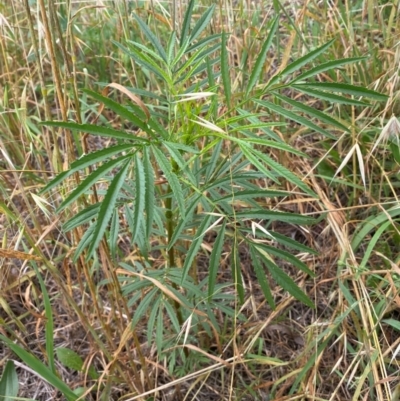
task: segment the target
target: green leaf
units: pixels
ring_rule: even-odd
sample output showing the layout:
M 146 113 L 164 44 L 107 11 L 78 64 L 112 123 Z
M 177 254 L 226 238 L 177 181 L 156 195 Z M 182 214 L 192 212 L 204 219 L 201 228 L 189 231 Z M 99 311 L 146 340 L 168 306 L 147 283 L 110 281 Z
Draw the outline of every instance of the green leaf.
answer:
M 209 23 L 212 17 L 215 8 L 215 4 L 213 4 L 205 11 L 195 25 L 190 35 L 190 43 L 192 43 L 198 38 Z
M 40 375 L 46 381 L 64 394 L 68 401 L 76 401 L 78 397 L 64 382 L 45 365 L 37 358 L 33 355 L 26 351 L 21 347 L 6 337 L 0 334 L 0 339 L 27 365 L 34 371 Z
M 120 230 L 119 217 L 118 213 L 114 213 L 112 217 L 111 224 L 110 223 L 109 243 L 110 251 L 113 259 L 115 260 L 117 255 L 117 251 L 118 247 L 117 247 Z
M 182 216 L 184 216 L 186 212 L 185 209 L 185 204 L 182 189 L 176 174 L 172 171 L 172 167 L 170 163 L 161 150 L 155 146 L 152 146 L 152 150 L 156 158 L 158 164 L 165 175 L 174 195 L 178 205 L 179 210 Z
M 180 46 L 182 47 L 186 39 L 187 41 L 190 24 L 195 3 L 196 0 L 190 0 L 186 10 L 182 27 L 180 39 Z
M 236 234 L 234 237 L 231 254 L 231 265 L 232 275 L 234 282 L 235 288 L 238 294 L 240 303 L 243 304 L 244 302 L 244 289 L 241 268 L 241 264 Z
M 182 156 L 180 152 L 179 147 L 175 146 L 175 144 L 171 142 L 168 142 L 164 141 L 163 144 L 177 164 L 181 170 L 181 171 L 185 172 L 190 181 L 193 185 L 196 185 L 196 179 L 193 174 L 190 170 L 187 165 L 187 163 Z
M 143 212 L 145 205 L 145 194 L 146 188 L 144 168 L 142 162 L 138 153 L 136 153 L 135 158 L 135 165 L 136 169 L 135 174 L 135 191 L 134 214 L 134 231 L 132 234 L 132 242 L 135 242 L 136 238 L 138 234 L 142 219 L 143 219 Z
M 164 336 L 163 337 L 164 331 L 164 315 L 163 311 L 164 307 L 164 302 L 163 300 L 160 304 L 158 313 L 157 317 L 156 328 L 155 337 L 155 341 L 158 352 L 159 353 L 161 353 L 163 344 L 163 340 Z
M 352 241 L 351 246 L 354 252 L 356 252 L 362 242 L 371 230 L 375 230 L 379 226 L 394 218 L 400 215 L 400 209 L 397 205 L 389 209 L 385 210 L 377 215 L 373 215 L 365 219 L 362 224 L 353 236 L 353 240 Z
M 75 251 L 73 258 L 73 262 L 76 262 L 82 253 L 89 245 L 92 241 L 93 233 L 96 226 L 93 224 L 85 231 Z
M 143 153 L 143 163 L 145 183 L 145 198 L 146 212 L 145 231 L 147 242 L 149 242 L 150 237 L 152 234 L 152 229 L 154 217 L 155 200 L 154 191 L 154 174 L 150 158 L 149 150 L 146 146 Z
M 335 60 L 324 63 L 317 66 L 303 73 L 294 79 L 290 84 L 300 81 L 329 70 L 338 68 L 345 65 L 354 63 L 360 61 L 365 60 L 369 57 L 354 57 L 352 58 L 348 58 Z
M 332 139 L 336 139 L 336 137 L 327 131 L 303 117 L 292 112 L 287 110 L 280 106 L 264 100 L 260 100 L 256 99 L 255 102 L 284 117 L 296 122 L 309 128 L 314 131 L 318 132 L 327 137 Z
M 289 152 L 300 156 L 304 158 L 305 158 L 309 157 L 304 153 L 300 151 L 299 151 L 291 146 L 284 143 L 280 142 L 273 141 L 261 138 L 257 137 L 259 138 L 243 138 L 242 141 L 248 143 L 262 145 L 266 147 L 267 148 L 273 148 L 281 150 L 285 152 Z
M 57 374 L 55 366 L 54 355 L 54 323 L 51 304 L 47 289 L 43 279 L 38 269 L 35 264 L 32 264 L 34 270 L 38 279 L 43 297 L 43 305 L 44 303 L 46 321 L 45 328 L 46 347 L 46 351 L 49 367 L 49 368 L 53 374 Z
M 194 259 L 197 255 L 199 249 L 203 240 L 204 236 L 212 221 L 215 217 L 209 214 L 204 216 L 204 218 L 196 233 L 188 250 L 186 254 L 183 268 L 182 279 L 182 283 L 185 279 L 192 265 Z
M 320 111 L 315 108 L 308 106 L 303 103 L 296 101 L 278 93 L 274 92 L 274 96 L 296 108 L 306 113 L 312 117 L 319 119 L 319 120 L 332 125 L 346 132 L 351 131 L 347 127 L 328 115 Z
M 305 273 L 311 276 L 311 277 L 315 277 L 315 276 L 314 272 L 309 269 L 307 265 L 291 254 L 281 249 L 264 244 L 257 244 L 257 248 L 258 247 L 262 249 L 267 253 L 288 261 L 295 266 Z
M 289 196 L 292 192 L 274 190 L 259 189 L 261 190 L 253 190 L 235 191 L 228 195 L 222 197 L 215 200 L 216 203 L 222 201 L 230 201 L 250 199 L 258 198 L 277 197 Z
M 257 252 L 259 256 L 268 269 L 276 283 L 282 288 L 295 298 L 306 305 L 314 309 L 316 307 L 313 303 L 309 298 L 296 284 L 285 272 L 269 259 L 268 255 L 265 255 L 264 251 L 256 245 L 254 245 L 254 248 Z
M 200 40 L 186 49 L 185 52 L 186 53 L 191 53 L 199 48 L 203 48 L 208 44 L 213 41 L 217 39 L 221 39 L 221 34 L 219 33 L 211 35 L 210 35 L 205 38 L 201 40 Z
M 323 53 L 332 45 L 335 39 L 328 42 L 316 49 L 310 52 L 304 56 L 299 58 L 290 64 L 282 71 L 277 75 L 272 78 L 268 85 L 270 85 L 275 82 L 281 77 L 283 77 L 296 71 L 305 65 L 310 62 Z
M 220 260 L 224 242 L 226 224 L 226 220 L 224 220 L 219 230 L 217 237 L 214 242 L 212 251 L 210 257 L 208 277 L 208 303 L 212 302 L 214 294 L 215 287 L 217 275 L 219 268 L 220 264 Z
M 265 169 L 271 176 L 271 172 L 268 171 L 259 160 L 261 160 L 271 168 L 282 177 L 286 179 L 290 182 L 294 184 L 306 193 L 313 197 L 318 198 L 316 194 L 298 177 L 292 172 L 268 156 L 268 155 L 257 150 L 249 147 L 248 145 L 244 146 L 240 143 L 240 148 L 253 165 L 255 165 L 261 172 L 265 173 Z M 276 176 L 273 181 L 277 182 Z M 262 166 L 263 170 L 260 169 Z M 259 164 L 254 164 L 257 162 Z
M 133 58 L 136 63 L 154 73 L 157 77 L 161 79 L 169 85 L 173 85 L 172 84 L 169 74 L 156 64 L 155 61 L 146 54 L 137 50 L 138 49 L 132 48 L 128 49 L 122 45 L 117 42 L 112 41 L 115 45 L 119 47 L 124 53 Z
M 392 319 L 386 319 L 382 320 L 382 322 L 394 328 L 395 330 L 400 331 L 400 322 L 398 320 L 394 319 L 390 318 Z
M 50 126 L 59 127 L 69 129 L 74 131 L 85 132 L 94 135 L 105 137 L 109 137 L 118 140 L 122 140 L 137 141 L 145 143 L 150 143 L 147 139 L 135 136 L 132 134 L 112 129 L 113 128 L 103 127 L 99 126 L 90 124 L 80 124 L 71 122 L 53 121 L 47 121 L 40 124 Z
M 318 82 L 316 83 L 309 83 L 299 84 L 293 85 L 294 88 L 313 88 L 319 90 L 324 90 L 332 92 L 341 92 L 341 93 L 355 96 L 359 96 L 374 99 L 380 101 L 386 101 L 388 98 L 388 96 L 375 91 L 371 90 L 358 86 L 350 85 L 351 84 L 337 83 Z
M 174 328 L 176 333 L 180 333 L 180 332 L 182 328 L 179 322 L 178 316 L 177 315 L 177 311 L 175 307 L 171 305 L 171 303 L 167 301 L 163 303 L 164 304 L 167 314 L 169 317 L 169 322 L 173 324 L 172 325 Z
M 272 221 L 277 221 L 289 223 L 291 224 L 306 225 L 315 223 L 315 219 L 307 216 L 303 216 L 298 214 L 275 211 L 264 209 L 249 209 L 249 210 L 237 212 L 235 214 L 236 217 L 240 217 L 242 219 L 260 219 Z
M 59 212 L 63 210 L 78 198 L 82 195 L 93 185 L 101 178 L 109 172 L 131 156 L 124 156 L 114 160 L 109 161 L 101 166 L 96 170 L 89 175 L 85 180 L 81 182 L 78 186 L 62 203 L 57 210 Z
M 119 172 L 115 176 L 111 183 L 103 200 L 101 204 L 95 228 L 93 233 L 93 237 L 88 252 L 88 259 L 92 257 L 98 246 L 104 234 L 112 215 L 115 211 L 115 205 L 118 198 L 120 189 L 124 183 L 130 164 L 128 160 L 121 168 Z
M 272 239 L 278 243 L 285 246 L 286 247 L 296 250 L 300 252 L 309 253 L 313 255 L 317 255 L 319 253 L 318 252 L 288 237 L 283 235 L 276 232 L 273 232 L 269 234 L 268 238 Z M 266 234 L 263 231 L 262 234 Z M 248 231 L 250 234 L 250 229 Z
M 151 307 L 150 315 L 149 316 L 147 326 L 147 338 L 148 344 L 153 344 L 153 337 L 155 332 L 154 329 L 155 321 L 159 313 L 163 314 L 162 313 L 162 308 L 161 304 L 162 300 L 162 296 L 158 296 L 154 301 Z
M 191 221 L 193 214 L 194 210 L 198 205 L 200 198 L 201 200 L 202 195 L 199 195 L 195 197 L 195 198 L 190 204 L 188 208 L 186 210 L 186 214 L 179 220 L 178 224 L 174 227 L 174 232 L 168 244 L 167 250 L 169 250 L 173 247 L 175 243 L 179 238 L 182 232 L 186 227 L 186 223 Z
M 276 183 L 280 184 L 279 183 L 278 179 L 274 176 L 269 169 L 265 167 L 263 163 L 260 162 L 259 158 L 255 156 L 253 152 L 254 150 L 247 144 L 242 143 L 244 144 L 240 146 L 240 147 L 243 153 L 250 162 L 262 173 Z
M 224 32 L 222 33 L 221 50 L 221 71 L 223 84 L 225 95 L 227 106 L 230 107 L 231 101 L 231 89 L 230 72 L 228 55 L 227 46 L 227 42 L 226 33 Z
M 309 88 L 306 85 L 301 87 L 295 84 L 291 86 L 292 88 L 321 100 L 325 100 L 333 103 L 342 104 L 347 104 L 357 106 L 370 106 L 370 104 L 366 102 L 345 97 L 329 93 L 316 90 Z
M 59 185 L 63 181 L 74 173 L 78 171 L 88 167 L 94 164 L 99 163 L 121 152 L 128 151 L 132 149 L 132 145 L 124 144 L 103 149 L 83 156 L 79 159 L 71 163 L 70 169 L 57 175 L 54 179 L 41 190 L 40 193 L 44 193 Z
M 13 401 L 17 398 L 19 389 L 19 383 L 18 378 L 15 367 L 13 361 L 8 360 L 6 364 L 0 381 L 0 399 L 3 401 Z
M 136 115 L 127 108 L 123 106 L 117 102 L 107 97 L 103 96 L 96 92 L 86 89 L 82 90 L 93 98 L 102 103 L 110 110 L 114 111 L 121 118 L 133 123 L 136 127 L 147 133 L 150 137 L 155 138 L 155 135 L 145 122 L 144 122 Z M 134 139 L 138 139 L 143 142 L 143 139 L 146 143 L 150 142 L 148 140 L 143 138 L 135 136 L 133 133 L 128 135 L 131 136 L 130 140 Z
M 245 96 L 246 98 L 250 92 L 258 81 L 262 70 L 264 66 L 267 53 L 270 48 L 277 29 L 279 25 L 279 15 L 273 20 L 268 36 L 264 42 L 260 52 L 255 63 L 249 79 L 249 81 L 246 89 Z
M 212 148 L 211 146 L 212 151 L 211 158 L 205 163 L 206 167 L 205 178 L 205 182 L 208 182 L 215 172 L 215 169 L 218 161 L 220 160 L 221 156 L 221 151 L 223 142 L 218 137 L 213 143 Z M 203 158 L 209 157 L 208 156 L 208 154 L 203 154 Z
M 134 18 L 140 26 L 141 30 L 149 40 L 157 51 L 158 53 L 166 63 L 168 63 L 168 59 L 164 49 L 161 45 L 161 44 L 157 38 L 153 33 L 145 22 L 135 13 L 132 14 Z
M 176 38 L 176 32 L 174 31 L 172 31 L 170 35 L 170 36 L 167 47 L 167 61 L 170 68 L 172 67 L 172 63 L 174 59 L 175 50 Z
M 69 369 L 71 369 L 78 372 L 82 371 L 84 363 L 82 358 L 74 351 L 68 348 L 62 347 L 60 347 L 56 349 L 56 354 L 58 359 L 62 365 Z
M 77 214 L 69 220 L 63 226 L 63 232 L 67 232 L 75 228 L 92 220 L 98 214 L 100 207 L 100 203 L 96 203 L 96 204 L 91 205 L 86 208 Z
M 262 265 L 261 264 L 258 258 L 256 249 L 255 251 L 253 247 L 254 246 L 250 246 L 250 251 L 251 259 L 253 263 L 253 267 L 257 277 L 257 282 L 259 283 L 265 297 L 270 307 L 274 310 L 275 308 L 275 302 L 271 292 L 270 286 Z
M 160 290 L 156 287 L 154 287 L 145 295 L 140 303 L 136 309 L 135 307 L 134 314 L 131 325 L 132 329 L 135 329 L 135 326 L 139 323 L 140 319 L 144 318 L 146 316 L 146 312 L 148 309 L 153 307 L 153 300 L 155 296 L 157 296 Z

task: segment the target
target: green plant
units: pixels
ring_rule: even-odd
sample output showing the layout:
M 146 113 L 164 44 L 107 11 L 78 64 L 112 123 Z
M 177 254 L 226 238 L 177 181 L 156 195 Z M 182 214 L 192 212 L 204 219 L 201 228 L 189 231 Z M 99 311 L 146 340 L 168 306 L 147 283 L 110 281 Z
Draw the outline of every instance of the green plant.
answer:
M 7 401 L 11 401 L 18 396 L 19 385 L 18 378 L 13 361 L 8 361 L 5 366 L 0 381 L 0 396 L 2 400 Z
M 71 164 L 70 169 L 60 174 L 42 190 L 47 192 L 65 182 L 67 191 L 72 190 L 58 207 L 58 212 L 71 209 L 74 202 L 83 198 L 88 205 L 78 212 L 64 225 L 65 232 L 85 226 L 86 231 L 73 257 L 97 258 L 98 245 L 107 246 L 114 261 L 119 264 L 118 274 L 123 293 L 129 300 L 128 306 L 136 305 L 133 326 L 146 315 L 149 341 L 154 334 L 158 350 L 166 349 L 176 338 L 166 336 L 164 317 L 168 315 L 174 332 L 182 334 L 182 344 L 186 344 L 193 327 L 203 330 L 210 336 L 221 328 L 213 313 L 216 308 L 235 317 L 231 298 L 224 295 L 222 286 L 217 284 L 217 276 L 223 255 L 231 270 L 231 284 L 242 303 L 245 297 L 240 251 L 246 250 L 259 283 L 270 307 L 276 306 L 270 286 L 270 278 L 295 298 L 313 308 L 312 301 L 278 263 L 279 259 L 289 262 L 305 274 L 313 277 L 313 270 L 287 250 L 315 253 L 312 249 L 274 230 L 274 225 L 306 225 L 315 223 L 314 218 L 287 211 L 280 211 L 276 205 L 278 199 L 293 196 L 318 198 L 308 185 L 280 161 L 288 153 L 307 158 L 306 154 L 295 149 L 274 132 L 272 127 L 285 127 L 282 118 L 304 126 L 312 134 L 334 139 L 336 135 L 321 124 L 348 133 L 350 128 L 327 114 L 287 95 L 292 92 L 356 107 L 369 105 L 358 97 L 382 100 L 387 98 L 372 90 L 344 83 L 309 80 L 318 75 L 366 59 L 362 57 L 333 60 L 299 72 L 304 67 L 313 62 L 333 44 L 333 40 L 319 47 L 282 68 L 264 84 L 264 65 L 278 28 L 279 18 L 270 21 L 268 34 L 248 75 L 242 77 L 243 92 L 236 92 L 231 81 L 228 48 L 229 36 L 225 33 L 202 37 L 213 14 L 214 6 L 210 7 L 191 29 L 192 14 L 195 4 L 193 0 L 188 5 L 180 35 L 173 31 L 164 45 L 144 21 L 135 15 L 135 19 L 148 44 L 130 41 L 115 44 L 138 65 L 149 79 L 155 80 L 160 90 L 156 93 L 140 88 L 124 88 L 116 84 L 109 86 L 127 94 L 132 102 L 126 106 L 86 88 L 85 93 L 114 113 L 128 129 L 123 130 L 108 126 L 49 121 L 45 125 L 111 138 L 118 144 L 86 155 Z M 128 223 L 131 242 L 140 255 L 133 264 L 121 261 L 122 253 L 117 244 L 122 220 Z M 202 269 L 199 261 L 202 254 L 206 255 L 206 279 L 201 278 Z M 207 251 L 204 243 L 210 235 L 216 236 L 213 248 Z M 157 253 L 161 254 L 162 265 L 156 268 L 152 263 Z M 82 182 L 76 179 L 78 171 L 87 171 Z M 290 190 L 282 190 L 283 181 Z M 103 182 L 109 182 L 105 191 Z

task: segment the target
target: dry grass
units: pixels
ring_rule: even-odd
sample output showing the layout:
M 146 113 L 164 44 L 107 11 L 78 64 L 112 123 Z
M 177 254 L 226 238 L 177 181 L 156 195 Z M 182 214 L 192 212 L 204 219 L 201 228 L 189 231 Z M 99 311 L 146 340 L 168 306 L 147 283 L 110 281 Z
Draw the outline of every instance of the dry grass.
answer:
M 138 11 L 156 28 L 161 39 L 172 20 L 167 2 L 64 2 L 16 0 L 0 6 L 0 206 L 1 259 L 0 270 L 0 333 L 15 341 L 47 363 L 45 330 L 46 320 L 43 297 L 33 264 L 38 268 L 45 281 L 52 307 L 55 347 L 68 347 L 84 359 L 81 373 L 55 362 L 59 377 L 72 388 L 87 387 L 86 399 L 133 400 L 390 400 L 399 380 L 399 336 L 400 238 L 398 212 L 388 212 L 388 205 L 399 205 L 399 169 L 380 133 L 392 116 L 399 116 L 400 13 L 398 1 L 263 1 L 219 2 L 212 24 L 212 32 L 230 31 L 229 55 L 236 68 L 232 70 L 232 95 L 240 97 L 247 66 L 254 64 L 261 45 L 259 39 L 274 13 L 282 13 L 282 23 L 264 72 L 266 78 L 310 50 L 336 37 L 326 59 L 369 55 L 368 60 L 319 77 L 323 81 L 339 80 L 373 89 L 389 95 L 389 102 L 362 109 L 344 105 L 328 107 L 323 101 L 312 104 L 306 96 L 299 100 L 335 115 L 352 127 L 351 135 L 337 135 L 337 141 L 306 135 L 300 126 L 277 127 L 274 131 L 288 143 L 311 156 L 307 161 L 294 155 L 279 155 L 282 163 L 303 178 L 319 197 L 319 202 L 294 195 L 273 206 L 324 219 L 310 229 L 277 223 L 275 229 L 318 251 L 318 255 L 300 254 L 296 255 L 317 275 L 313 280 L 286 264 L 282 266 L 317 305 L 313 311 L 277 287 L 272 289 L 277 307 L 273 311 L 265 301 L 256 278 L 249 268 L 250 256 L 239 252 L 243 275 L 248 290 L 244 305 L 231 302 L 237 316 L 230 318 L 216 310 L 216 318 L 223 329 L 211 337 L 199 330 L 200 342 L 187 346 L 186 364 L 180 364 L 179 351 L 175 366 L 146 339 L 146 322 L 141 322 L 133 332 L 130 327 L 135 311 L 122 294 L 115 265 L 105 243 L 100 246 L 97 260 L 89 263 L 82 256 L 74 263 L 71 256 L 84 233 L 79 228 L 65 234 L 61 227 L 77 210 L 71 209 L 58 216 L 54 211 L 68 191 L 64 189 L 49 200 L 36 195 L 43 185 L 84 153 L 108 143 L 39 126 L 38 122 L 46 120 L 93 121 L 99 112 L 82 93 L 81 88 L 98 88 L 95 82 L 114 83 L 156 91 L 160 89 L 111 43 L 140 37 L 130 13 Z M 61 395 L 20 361 L 17 368 L 21 389 L 19 396 L 38 400 L 63 399 Z M 126 238 L 127 223 L 121 221 L 119 244 L 125 261 L 135 261 L 139 257 Z M 203 242 L 204 260 L 200 260 L 199 276 L 207 275 L 207 256 L 215 239 L 212 235 Z M 229 282 L 229 250 L 225 251 L 219 276 L 220 283 Z M 0 366 L 15 355 L 0 342 Z M 175 18 L 181 23 L 186 4 L 176 3 Z M 99 120 L 120 124 L 111 113 L 104 111 Z M 164 264 L 161 252 L 153 254 L 154 264 Z M 99 373 L 93 378 L 88 373 L 89 365 Z M 195 11 L 200 14 L 207 1 Z

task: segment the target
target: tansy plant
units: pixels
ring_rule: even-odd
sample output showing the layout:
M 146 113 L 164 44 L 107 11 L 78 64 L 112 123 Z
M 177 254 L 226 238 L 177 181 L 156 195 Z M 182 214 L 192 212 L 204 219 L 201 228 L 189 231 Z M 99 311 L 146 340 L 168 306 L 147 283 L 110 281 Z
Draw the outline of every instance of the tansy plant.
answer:
M 332 133 L 316 124 L 316 119 L 342 132 L 348 132 L 349 128 L 325 113 L 284 95 L 290 92 L 329 101 L 364 107 L 368 105 L 361 97 L 384 101 L 385 96 L 364 88 L 336 82 L 322 82 L 313 79 L 316 75 L 363 59 L 363 57 L 332 60 L 307 69 L 333 42 L 329 42 L 287 65 L 266 81 L 262 71 L 279 25 L 279 18 L 272 20 L 256 61 L 248 75 L 243 77 L 242 90 L 232 89 L 226 33 L 203 36 L 215 10 L 213 5 L 192 26 L 192 12 L 196 3 L 192 0 L 188 6 L 180 33 L 171 31 L 167 42 L 163 44 L 145 22 L 135 15 L 137 25 L 148 43 L 131 42 L 116 45 L 143 70 L 144 75 L 157 81 L 159 91 L 151 92 L 138 88 L 125 89 L 115 83 L 110 86 L 125 92 L 133 102 L 123 105 L 101 94 L 88 90 L 84 92 L 121 118 L 125 125 L 135 128 L 131 131 L 92 124 L 80 124 L 73 122 L 46 122 L 47 125 L 114 139 L 117 144 L 83 156 L 49 183 L 42 191 L 47 192 L 84 170 L 85 175 L 59 206 L 58 212 L 68 209 L 79 199 L 84 198 L 87 205 L 64 225 L 67 232 L 82 225 L 86 231 L 75 253 L 75 258 L 83 254 L 89 259 L 94 257 L 101 241 L 106 238 L 111 255 L 119 266 L 118 272 L 123 293 L 129 300 L 128 305 L 136 305 L 133 326 L 147 315 L 149 341 L 154 334 L 158 349 L 166 347 L 163 317 L 167 314 L 176 333 L 185 329 L 187 342 L 191 327 L 202 327 L 210 336 L 219 326 L 213 312 L 216 306 L 229 316 L 232 298 L 223 291 L 217 277 L 221 261 L 230 264 L 232 284 L 239 300 L 243 303 L 245 292 L 239 250 L 248 252 L 252 268 L 269 305 L 274 308 L 274 297 L 270 288 L 270 279 L 297 299 L 313 308 L 313 302 L 278 264 L 278 260 L 287 261 L 308 275 L 313 277 L 313 272 L 289 250 L 314 254 L 312 249 L 272 229 L 275 222 L 303 225 L 313 224 L 315 219 L 299 214 L 279 211 L 268 205 L 295 193 L 317 199 L 317 195 L 295 174 L 272 157 L 272 152 L 306 155 L 284 142 L 272 129 L 287 119 L 302 125 L 315 134 L 335 139 Z M 132 264 L 122 260 L 118 244 L 121 218 L 129 224 L 131 242 L 138 256 Z M 94 187 L 99 195 L 99 203 L 89 204 L 88 197 Z M 206 278 L 199 276 L 200 254 L 208 272 Z M 292 192 L 280 189 L 284 181 Z M 212 248 L 204 245 L 207 239 L 213 242 Z M 157 267 L 152 263 L 157 254 Z

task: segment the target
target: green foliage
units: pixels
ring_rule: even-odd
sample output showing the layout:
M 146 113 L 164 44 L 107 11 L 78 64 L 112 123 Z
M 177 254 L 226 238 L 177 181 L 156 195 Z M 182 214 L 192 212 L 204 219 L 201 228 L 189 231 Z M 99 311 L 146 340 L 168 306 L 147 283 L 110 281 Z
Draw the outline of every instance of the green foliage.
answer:
M 18 396 L 19 386 L 18 378 L 13 361 L 7 361 L 0 380 L 0 398 L 5 401 L 12 401 Z
M 94 256 L 105 235 L 113 255 L 120 266 L 120 279 L 123 293 L 136 308 L 132 326 L 147 316 L 148 340 L 154 339 L 160 352 L 170 344 L 165 333 L 164 316 L 168 316 L 176 335 L 184 329 L 183 344 L 189 339 L 193 328 L 203 328 L 210 336 L 221 329 L 212 313 L 215 307 L 233 317 L 232 299 L 216 281 L 223 252 L 228 252 L 232 283 L 242 303 L 245 296 L 245 283 L 242 277 L 240 251 L 243 247 L 250 251 L 253 268 L 266 299 L 271 307 L 275 306 L 270 277 L 292 296 L 310 307 L 314 306 L 312 301 L 279 264 L 283 259 L 312 277 L 314 271 L 282 247 L 313 253 L 310 249 L 275 231 L 273 223 L 305 226 L 316 222 L 311 217 L 266 208 L 266 200 L 290 196 L 292 191 L 281 191 L 281 184 L 285 183 L 300 196 L 318 197 L 291 169 L 276 161 L 274 152 L 290 152 L 307 157 L 277 136 L 269 127 L 283 126 L 280 117 L 302 125 L 312 134 L 335 139 L 334 134 L 318 124 L 322 122 L 340 130 L 349 131 L 348 127 L 327 114 L 291 99 L 284 94 L 289 90 L 299 94 L 305 93 L 317 99 L 366 107 L 366 103 L 353 96 L 385 101 L 385 96 L 371 90 L 343 83 L 313 81 L 314 76 L 365 59 L 361 57 L 330 61 L 315 67 L 305 68 L 332 45 L 333 40 L 294 61 L 264 84 L 263 66 L 278 29 L 279 17 L 273 20 L 259 55 L 246 80 L 245 93 L 235 93 L 230 74 L 229 35 L 225 33 L 201 37 L 212 17 L 214 6 L 207 9 L 191 30 L 192 14 L 195 2 L 191 0 L 188 6 L 180 36 L 172 31 L 165 47 L 146 23 L 135 14 L 135 20 L 148 43 L 127 40 L 125 44 L 115 43 L 146 75 L 154 77 L 161 91 L 155 93 L 135 88 L 134 93 L 152 99 L 153 103 L 124 105 L 91 91 L 84 92 L 116 114 L 121 121 L 135 127 L 133 131 L 73 122 L 45 122 L 49 126 L 57 126 L 73 131 L 112 138 L 117 145 L 81 157 L 45 187 L 43 192 L 56 188 L 79 171 L 86 172 L 86 176 L 60 204 L 59 211 L 69 208 L 79 199 L 88 200 L 93 188 L 109 183 L 99 203 L 84 208 L 64 225 L 66 232 L 82 225 L 86 230 L 75 256 L 84 252 L 88 259 Z M 140 260 L 134 266 L 120 261 L 117 243 L 120 217 L 129 222 L 131 242 L 140 252 Z M 206 255 L 208 278 L 199 281 L 201 253 Z M 203 249 L 204 239 L 216 234 L 215 246 L 209 255 Z M 153 267 L 151 254 L 160 251 L 164 259 L 161 268 Z M 221 81 L 224 94 L 220 94 L 218 88 Z M 153 248 L 152 239 L 157 239 L 157 246 Z

